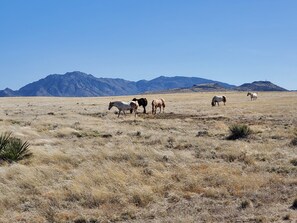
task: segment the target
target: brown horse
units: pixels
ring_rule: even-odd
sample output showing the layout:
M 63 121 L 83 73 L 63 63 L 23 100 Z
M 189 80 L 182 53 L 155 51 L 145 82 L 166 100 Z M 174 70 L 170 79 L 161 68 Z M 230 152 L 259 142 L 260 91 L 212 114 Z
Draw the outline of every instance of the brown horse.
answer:
M 163 106 L 163 111 L 164 113 L 165 104 L 165 100 L 162 98 L 158 98 L 160 99 L 154 99 L 152 102 L 152 114 L 156 114 L 156 110 L 159 106 L 160 110 L 159 113 L 160 113 Z

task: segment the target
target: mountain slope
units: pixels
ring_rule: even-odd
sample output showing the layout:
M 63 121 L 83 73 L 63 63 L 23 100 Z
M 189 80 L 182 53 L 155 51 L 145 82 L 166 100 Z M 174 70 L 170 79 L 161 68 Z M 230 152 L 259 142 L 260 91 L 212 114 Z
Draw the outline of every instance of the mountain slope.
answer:
M 14 91 L 11 89 L 7 88 L 5 89 L 0 91 L 0 97 L 5 97 L 9 96 L 10 97 L 15 96 L 19 96 L 16 94 L 18 93 Z
M 99 78 L 80 72 L 70 72 L 63 75 L 50 75 L 45 78 L 27 85 L 23 87 L 17 91 L 18 95 L 25 96 L 62 96 L 66 97 L 70 96 L 77 97 L 100 96 L 115 95 L 124 95 L 128 93 L 137 93 L 137 90 L 133 82 L 128 81 L 121 79 Z M 129 92 L 126 91 L 126 88 L 129 88 Z
M 226 88 L 230 89 L 236 86 L 220 82 L 206 79 L 202 78 L 192 77 L 185 77 L 181 76 L 169 77 L 161 76 L 159 77 L 149 81 L 142 80 L 137 82 L 137 86 L 139 90 L 139 91 L 146 92 L 161 91 L 178 88 L 190 88 L 194 85 L 205 84 L 213 83 L 217 83 Z

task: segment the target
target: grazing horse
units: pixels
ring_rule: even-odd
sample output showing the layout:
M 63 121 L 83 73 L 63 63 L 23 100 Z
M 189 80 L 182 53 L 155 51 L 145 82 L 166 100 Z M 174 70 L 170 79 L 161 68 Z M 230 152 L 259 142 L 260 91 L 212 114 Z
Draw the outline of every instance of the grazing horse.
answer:
M 160 109 L 159 114 L 161 111 L 162 106 L 163 108 L 163 114 L 164 112 L 165 104 L 165 100 L 162 98 L 158 99 L 154 99 L 152 102 L 152 114 L 156 114 L 156 110 L 159 106 Z
M 226 101 L 226 97 L 224 96 L 214 96 L 212 99 L 211 105 L 214 106 L 216 105 L 216 102 L 219 107 L 219 102 L 223 102 L 225 106 Z
M 139 99 L 133 98 L 132 101 L 137 101 L 139 106 L 142 106 L 144 108 L 143 113 L 146 113 L 146 107 L 148 103 L 146 98 L 141 98 Z M 130 113 L 132 113 L 132 109 L 131 108 Z
M 250 96 L 251 97 L 251 101 L 254 100 L 258 99 L 257 98 L 257 93 L 251 92 L 249 92 L 248 91 L 247 96 Z
M 119 117 L 122 110 L 125 116 L 125 110 L 133 110 L 135 114 L 135 117 L 137 112 L 138 106 L 137 102 L 133 101 L 129 102 L 115 101 L 111 102 L 109 104 L 108 110 L 110 110 L 113 106 L 117 107 L 119 111 L 118 116 Z

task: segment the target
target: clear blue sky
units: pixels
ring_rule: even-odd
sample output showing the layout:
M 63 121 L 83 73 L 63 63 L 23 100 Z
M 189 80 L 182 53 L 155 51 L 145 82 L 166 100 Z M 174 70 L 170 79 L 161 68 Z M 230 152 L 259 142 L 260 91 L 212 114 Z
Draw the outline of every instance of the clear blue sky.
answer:
M 69 71 L 80 71 L 91 74 L 97 77 L 115 77 L 129 80 L 152 79 L 160 75 L 171 76 L 179 75 L 201 77 L 239 85 L 243 83 L 258 80 L 268 80 L 288 89 L 297 89 L 297 0 L 292 0 L 0 0 L 0 90 L 8 87 L 15 90 L 29 83 L 45 77 L 50 74 L 63 74 Z

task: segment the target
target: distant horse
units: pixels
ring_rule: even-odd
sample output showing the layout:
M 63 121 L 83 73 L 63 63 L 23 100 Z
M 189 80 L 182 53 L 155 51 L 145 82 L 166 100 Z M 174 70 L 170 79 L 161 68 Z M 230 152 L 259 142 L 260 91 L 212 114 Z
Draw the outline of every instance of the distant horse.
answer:
M 154 99 L 152 102 L 152 114 L 156 114 L 156 110 L 159 106 L 160 110 L 159 113 L 161 112 L 161 108 L 163 107 L 163 111 L 164 113 L 165 104 L 165 100 L 162 98 L 158 99 Z
M 143 113 L 146 113 L 146 107 L 148 103 L 146 98 L 141 98 L 139 99 L 133 98 L 132 101 L 137 101 L 139 106 L 142 106 L 144 108 Z M 131 108 L 130 113 L 132 113 L 132 109 Z
M 212 99 L 211 105 L 214 106 L 216 105 L 216 102 L 219 107 L 219 102 L 223 102 L 225 106 L 226 101 L 226 97 L 224 96 L 214 96 Z
M 257 93 L 251 92 L 249 92 L 248 91 L 247 96 L 250 96 L 251 97 L 251 101 L 254 100 L 258 99 L 257 98 Z
M 138 106 L 137 102 L 133 101 L 129 102 L 115 101 L 111 102 L 109 104 L 108 110 L 110 110 L 113 106 L 117 107 L 119 111 L 118 116 L 119 117 L 122 110 L 125 116 L 125 110 L 130 110 L 134 111 L 136 117 L 136 111 L 137 113 Z

